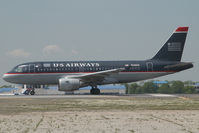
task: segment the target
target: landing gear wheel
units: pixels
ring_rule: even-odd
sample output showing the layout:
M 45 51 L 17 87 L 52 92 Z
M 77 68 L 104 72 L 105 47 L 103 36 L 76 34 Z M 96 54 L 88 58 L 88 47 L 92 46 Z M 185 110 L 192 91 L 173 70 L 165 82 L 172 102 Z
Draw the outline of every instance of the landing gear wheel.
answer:
M 100 89 L 96 89 L 96 94 L 99 95 L 100 93 Z
M 90 91 L 90 94 L 97 95 L 101 94 L 100 93 L 100 89 L 96 88 L 92 88 Z
M 35 91 L 33 90 L 31 90 L 30 93 L 30 95 L 35 95 Z
M 90 94 L 94 94 L 94 89 L 91 89 L 90 92 Z

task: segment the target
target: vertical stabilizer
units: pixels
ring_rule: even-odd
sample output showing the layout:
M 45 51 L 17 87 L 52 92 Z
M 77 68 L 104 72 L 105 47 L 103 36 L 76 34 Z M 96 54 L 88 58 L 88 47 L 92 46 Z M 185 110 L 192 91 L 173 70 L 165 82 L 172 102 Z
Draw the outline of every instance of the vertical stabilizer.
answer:
M 163 46 L 158 52 L 152 59 L 155 60 L 172 61 L 181 61 L 181 59 L 183 51 L 186 38 L 188 30 L 188 27 L 178 27 L 174 32 L 172 35 Z

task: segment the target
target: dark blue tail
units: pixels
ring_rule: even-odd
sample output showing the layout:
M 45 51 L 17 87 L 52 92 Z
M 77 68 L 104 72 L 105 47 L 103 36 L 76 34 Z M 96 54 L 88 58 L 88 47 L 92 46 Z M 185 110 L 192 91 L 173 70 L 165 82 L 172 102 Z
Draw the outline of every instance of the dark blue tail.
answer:
M 152 59 L 152 60 L 156 60 L 171 61 L 181 61 L 181 59 L 183 51 L 186 38 L 188 30 L 188 27 L 178 27 L 172 35 L 168 40 L 158 52 Z

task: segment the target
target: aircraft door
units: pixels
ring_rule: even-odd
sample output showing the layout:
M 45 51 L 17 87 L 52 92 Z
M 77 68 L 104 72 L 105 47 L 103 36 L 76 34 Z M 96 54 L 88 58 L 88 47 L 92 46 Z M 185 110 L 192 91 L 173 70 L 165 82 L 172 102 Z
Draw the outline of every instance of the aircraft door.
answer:
M 148 62 L 146 63 L 147 71 L 153 71 L 153 63 L 152 62 Z
M 29 64 L 29 71 L 30 73 L 35 72 L 35 64 Z

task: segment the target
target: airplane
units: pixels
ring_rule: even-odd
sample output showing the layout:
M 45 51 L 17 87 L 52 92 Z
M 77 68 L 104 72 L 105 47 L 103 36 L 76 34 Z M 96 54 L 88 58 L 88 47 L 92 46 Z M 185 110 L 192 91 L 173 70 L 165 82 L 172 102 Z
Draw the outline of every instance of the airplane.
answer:
M 31 62 L 18 65 L 8 72 L 3 75 L 3 79 L 8 82 L 17 84 L 38 85 L 58 85 L 58 91 L 72 91 L 77 90 L 82 87 L 91 86 L 90 94 L 100 94 L 100 89 L 96 86 L 100 85 L 111 84 L 126 83 L 149 79 L 171 74 L 185 70 L 193 67 L 193 64 L 190 62 L 181 62 L 181 59 L 188 30 L 188 27 L 178 27 L 171 36 L 157 53 L 155 56 L 150 59 L 145 60 L 141 61 L 125 60 L 117 61 L 73 61 L 35 62 Z M 33 95 L 35 94 L 34 87 L 29 94 Z

